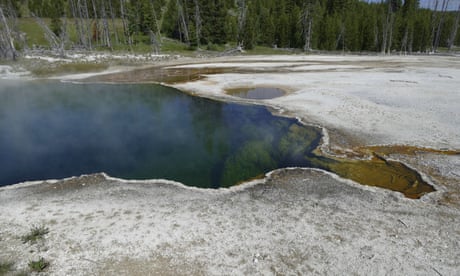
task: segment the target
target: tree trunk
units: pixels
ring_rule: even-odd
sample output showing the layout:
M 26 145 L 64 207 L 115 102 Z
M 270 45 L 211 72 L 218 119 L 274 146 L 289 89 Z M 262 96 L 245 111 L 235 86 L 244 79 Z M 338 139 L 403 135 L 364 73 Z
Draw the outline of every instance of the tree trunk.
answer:
M 379 47 L 379 35 L 378 18 L 374 23 L 374 44 L 373 44 L 375 52 L 376 51 L 378 51 Z
M 62 52 L 60 48 L 62 44 L 60 40 L 56 35 L 46 24 L 41 18 L 37 16 L 33 13 L 31 13 L 32 16 L 40 27 L 43 29 L 44 33 L 46 39 L 50 45 L 51 49 L 54 51 L 59 51 L 61 54 Z
M 301 17 L 302 29 L 302 33 L 304 40 L 304 45 L 303 49 L 306 53 L 306 51 L 311 51 L 312 47 L 311 44 L 312 30 L 314 11 L 314 7 L 316 3 L 314 5 L 310 2 L 306 3 L 305 1 L 303 8 L 302 16 Z
M 177 4 L 179 16 L 179 20 L 181 32 L 184 38 L 184 42 L 188 45 L 190 45 L 190 40 L 189 36 L 188 27 L 185 14 L 184 7 L 182 4 L 183 3 L 179 0 L 177 0 Z
M 150 0 L 152 9 L 153 18 L 155 25 L 156 30 L 155 37 L 157 41 L 158 44 L 162 43 L 161 42 L 161 25 L 159 20 L 158 19 L 157 14 L 155 10 L 154 2 L 155 2 L 154 0 Z M 161 15 L 161 10 L 160 13 Z M 161 17 L 160 18 L 161 20 Z
M 194 0 L 195 6 L 195 33 L 197 46 L 200 47 L 201 29 L 202 25 L 201 24 L 200 10 L 199 7 L 198 0 Z
M 388 43 L 387 54 L 391 54 L 391 50 L 393 39 L 393 33 L 394 23 L 395 17 L 393 12 L 392 11 L 390 18 L 389 32 L 388 39 Z
M 125 38 L 125 40 L 128 44 L 131 50 L 132 50 L 132 39 L 130 33 L 129 35 L 129 31 L 126 18 L 125 7 L 125 1 L 127 0 L 120 0 L 120 6 L 121 18 L 123 27 L 123 31 Z
M 91 39 L 97 43 L 100 42 L 98 41 L 103 39 L 101 37 L 100 39 L 99 30 L 99 25 L 97 11 L 97 7 L 95 1 L 96 0 L 91 0 L 92 7 L 94 15 L 93 16 L 93 21 L 94 19 L 92 26 L 93 30 L 92 31 L 92 37 Z M 102 3 L 105 1 L 101 1 Z
M 388 42 L 388 38 L 391 26 L 392 18 L 392 12 L 391 5 L 391 1 L 388 1 L 388 7 L 387 12 L 383 26 L 382 41 L 382 45 L 381 50 L 382 54 L 386 54 Z
M 120 43 L 116 26 L 115 21 L 115 16 L 112 3 L 112 0 L 108 0 L 110 14 L 112 25 L 113 31 L 114 33 L 115 43 L 118 44 Z
M 112 51 L 112 45 L 110 35 L 110 31 L 107 17 L 106 8 L 104 2 L 106 1 L 101 1 L 101 12 L 103 29 L 103 33 L 104 45 L 111 49 Z
M 247 9 L 246 2 L 245 0 L 239 0 L 238 3 L 238 44 L 241 45 L 242 45 L 243 41 L 245 24 L 246 24 Z
M 431 37 L 430 35 L 431 43 L 431 52 L 434 52 L 435 50 L 435 41 L 436 35 L 437 17 L 438 14 L 437 14 L 439 2 L 439 0 L 436 0 L 435 3 L 431 21 Z
M 447 9 L 449 1 L 450 0 L 443 0 L 442 8 L 441 12 L 441 17 L 438 24 L 436 33 L 435 40 L 434 44 L 433 51 L 436 52 L 438 47 L 439 47 L 440 40 L 442 28 L 443 22 L 444 24 L 445 14 L 447 13 Z
M 85 28 L 86 38 L 86 42 L 87 48 L 88 50 L 92 50 L 92 45 L 91 34 L 90 29 L 91 31 L 91 21 L 89 16 L 89 12 L 86 0 L 79 0 L 79 4 L 81 12 L 82 17 L 86 24 L 84 24 Z
M 77 6 L 74 0 L 69 0 L 69 4 L 71 13 L 75 21 L 75 26 L 78 37 L 79 42 L 78 43 L 83 46 L 84 42 L 82 31 L 81 20 L 81 18 L 79 18 L 77 10 Z
M 2 22 L 3 28 L 0 28 L 1 33 L 0 34 L 0 51 L 3 57 L 8 58 L 12 58 L 10 59 L 16 60 L 17 56 L 17 53 L 14 45 L 14 41 L 11 30 L 9 26 L 3 11 L 2 7 L 0 7 L 0 22 Z
M 457 33 L 459 25 L 460 17 L 460 3 L 457 11 L 457 15 L 453 27 L 452 25 L 452 30 L 449 38 L 448 45 L 448 50 L 451 51 L 452 51 Z
M 160 46 L 156 37 L 156 34 L 151 30 L 149 30 L 149 34 L 152 48 L 152 52 L 156 55 L 158 55 L 160 52 Z
M 61 26 L 61 31 L 59 36 L 61 45 L 60 46 L 61 54 L 60 52 L 61 57 L 64 57 L 65 53 L 65 45 L 68 40 L 67 23 L 67 18 L 65 15 L 63 19 L 63 23 Z

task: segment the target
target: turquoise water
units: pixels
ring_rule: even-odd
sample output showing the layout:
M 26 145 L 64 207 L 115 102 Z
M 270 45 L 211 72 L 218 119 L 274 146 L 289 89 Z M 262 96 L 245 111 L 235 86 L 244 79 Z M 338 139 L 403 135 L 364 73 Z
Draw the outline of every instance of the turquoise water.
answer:
M 168 179 L 199 187 L 228 187 L 261 175 L 276 168 L 291 166 L 311 166 L 307 157 L 318 144 L 320 137 L 319 129 L 300 125 L 296 120 L 273 116 L 265 107 L 225 103 L 189 96 L 174 89 L 152 84 L 119 85 L 101 84 L 76 84 L 52 82 L 24 82 L 2 81 L 0 88 L 0 185 L 8 185 L 24 181 L 61 178 L 100 172 L 104 172 L 112 176 L 130 179 Z

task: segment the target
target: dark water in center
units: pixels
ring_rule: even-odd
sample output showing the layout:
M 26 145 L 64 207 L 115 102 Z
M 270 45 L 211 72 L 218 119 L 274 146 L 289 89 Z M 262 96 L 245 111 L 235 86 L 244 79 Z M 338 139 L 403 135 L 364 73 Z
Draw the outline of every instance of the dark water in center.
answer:
M 408 197 L 417 198 L 434 190 L 418 173 L 403 164 L 376 156 L 370 160 L 361 160 L 330 158 L 316 155 L 312 152 L 317 146 L 321 137 L 319 128 L 303 126 L 296 120 L 274 116 L 264 107 L 224 103 L 186 95 L 175 89 L 149 84 L 122 85 L 94 84 L 75 84 L 52 82 L 26 82 L 0 81 L 0 186 L 33 180 L 56 179 L 100 172 L 105 172 L 112 176 L 128 179 L 165 179 L 178 181 L 191 186 L 216 188 L 231 186 L 263 175 L 267 172 L 282 167 L 314 167 L 324 169 L 366 185 L 377 186 L 402 192 Z
M 318 144 L 320 137 L 319 129 L 300 125 L 296 120 L 272 116 L 265 107 L 239 105 L 219 102 L 188 96 L 174 89 L 156 85 L 137 85 L 77 84 L 50 82 L 22 82 L 2 81 L 0 88 L 0 186 L 31 180 L 53 179 L 99 172 L 105 172 L 112 176 L 130 179 L 168 179 L 199 187 L 227 187 L 258 176 L 277 168 L 289 166 L 311 166 L 310 161 L 305 158 Z

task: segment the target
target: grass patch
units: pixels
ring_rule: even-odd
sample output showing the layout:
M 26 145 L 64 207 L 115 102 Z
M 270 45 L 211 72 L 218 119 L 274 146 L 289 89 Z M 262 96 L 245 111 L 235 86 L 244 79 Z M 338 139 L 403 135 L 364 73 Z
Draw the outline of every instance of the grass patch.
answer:
M 35 261 L 29 261 L 28 265 L 30 270 L 34 272 L 41 272 L 45 270 L 45 269 L 51 264 L 47 261 L 42 257 Z
M 289 49 L 277 48 L 262 46 L 255 46 L 254 48 L 250 50 L 246 50 L 246 53 L 252 55 L 290 55 L 303 52 L 299 49 Z
M 18 26 L 20 31 L 26 34 L 26 40 L 28 47 L 32 47 L 34 45 L 48 46 L 48 42 L 45 37 L 43 29 L 41 28 L 33 18 L 19 18 L 18 21 Z M 47 25 L 52 20 L 45 18 L 43 20 Z
M 122 22 L 119 18 L 115 19 L 116 30 L 120 43 L 116 43 L 115 36 L 115 32 L 110 24 L 112 43 L 112 49 L 115 51 L 132 51 L 136 53 L 148 53 L 152 52 L 152 47 L 150 41 L 150 36 L 139 34 L 132 37 L 134 43 L 131 46 L 123 42 L 126 38 L 122 35 Z M 44 31 L 34 18 L 30 17 L 20 17 L 17 24 L 20 31 L 25 34 L 26 43 L 29 48 L 36 46 L 48 49 L 50 47 L 49 43 L 45 37 Z M 162 38 L 159 42 L 161 46 L 161 52 L 174 53 L 192 53 L 186 44 L 170 38 Z M 78 36 L 74 20 L 67 19 L 67 33 L 69 40 L 65 47 L 67 50 L 71 49 L 72 45 L 78 41 Z M 98 41 L 92 41 L 92 46 L 94 50 L 109 50 L 108 48 L 100 46 Z M 51 18 L 42 18 L 46 25 L 50 26 L 51 22 Z M 92 27 L 92 21 L 86 23 Z
M 49 233 L 49 229 L 46 227 L 42 225 L 43 226 L 33 226 L 29 232 L 29 233 L 21 237 L 21 241 L 22 239 L 23 243 L 27 243 L 29 242 L 34 243 L 41 239 L 43 239 L 45 235 Z
M 11 262 L 2 262 L 4 261 L 0 262 L 0 276 L 6 275 L 7 273 L 11 271 L 13 267 L 13 263 Z
M 126 43 L 127 39 L 123 33 L 123 24 L 121 18 L 114 18 L 116 29 L 114 29 L 111 22 L 109 23 L 112 49 L 109 49 L 105 46 L 100 45 L 101 42 L 93 39 L 91 42 L 93 50 L 131 51 L 137 53 L 148 53 L 153 52 L 149 35 L 137 34 L 132 36 L 133 43 L 131 46 Z M 228 45 L 219 45 L 215 44 L 203 45 L 199 47 L 191 47 L 184 43 L 172 38 L 162 37 L 161 40 L 158 38 L 161 49 L 161 53 L 172 54 L 178 54 L 186 56 L 193 56 L 196 50 L 219 52 L 225 51 Z M 25 34 L 26 43 L 29 48 L 35 46 L 47 49 L 51 46 L 45 37 L 45 33 L 41 26 L 36 21 L 34 18 L 24 16 L 17 19 L 17 26 L 20 31 Z M 301 49 L 290 49 L 276 48 L 264 46 L 255 46 L 254 49 L 248 50 L 246 52 L 253 55 L 283 55 L 303 53 Z M 76 27 L 75 20 L 68 18 L 66 22 L 68 40 L 65 46 L 66 50 L 70 50 L 79 40 L 79 36 Z M 92 19 L 84 22 L 85 27 L 89 26 L 91 35 L 94 21 Z M 47 26 L 51 25 L 51 18 L 41 18 Z M 443 53 L 447 52 L 447 49 L 439 47 L 439 52 Z M 235 42 L 229 42 L 228 44 L 237 46 Z M 27 12 L 23 11 L 23 14 L 27 16 Z M 459 50 L 458 46 L 454 51 Z M 116 39 L 116 35 L 118 38 L 118 44 Z
M 190 50 L 188 45 L 177 40 L 172 39 L 163 37 L 162 39 L 161 46 L 161 51 L 163 52 L 176 53 L 191 53 L 194 52 Z

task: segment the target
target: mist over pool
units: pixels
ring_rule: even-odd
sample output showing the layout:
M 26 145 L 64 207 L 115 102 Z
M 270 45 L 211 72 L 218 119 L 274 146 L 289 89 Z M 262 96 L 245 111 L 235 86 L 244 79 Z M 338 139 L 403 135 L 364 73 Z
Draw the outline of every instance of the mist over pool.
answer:
M 100 172 L 104 172 L 112 176 L 130 179 L 168 179 L 199 187 L 227 187 L 262 175 L 276 168 L 290 166 L 310 166 L 309 161 L 305 158 L 318 144 L 320 137 L 319 129 L 302 126 L 295 120 L 273 116 L 265 107 L 224 103 L 190 96 L 172 88 L 149 84 L 116 85 L 106 84 L 76 84 L 45 81 L 17 82 L 2 81 L 0 88 L 0 185 L 7 185 L 25 181 L 60 178 Z

